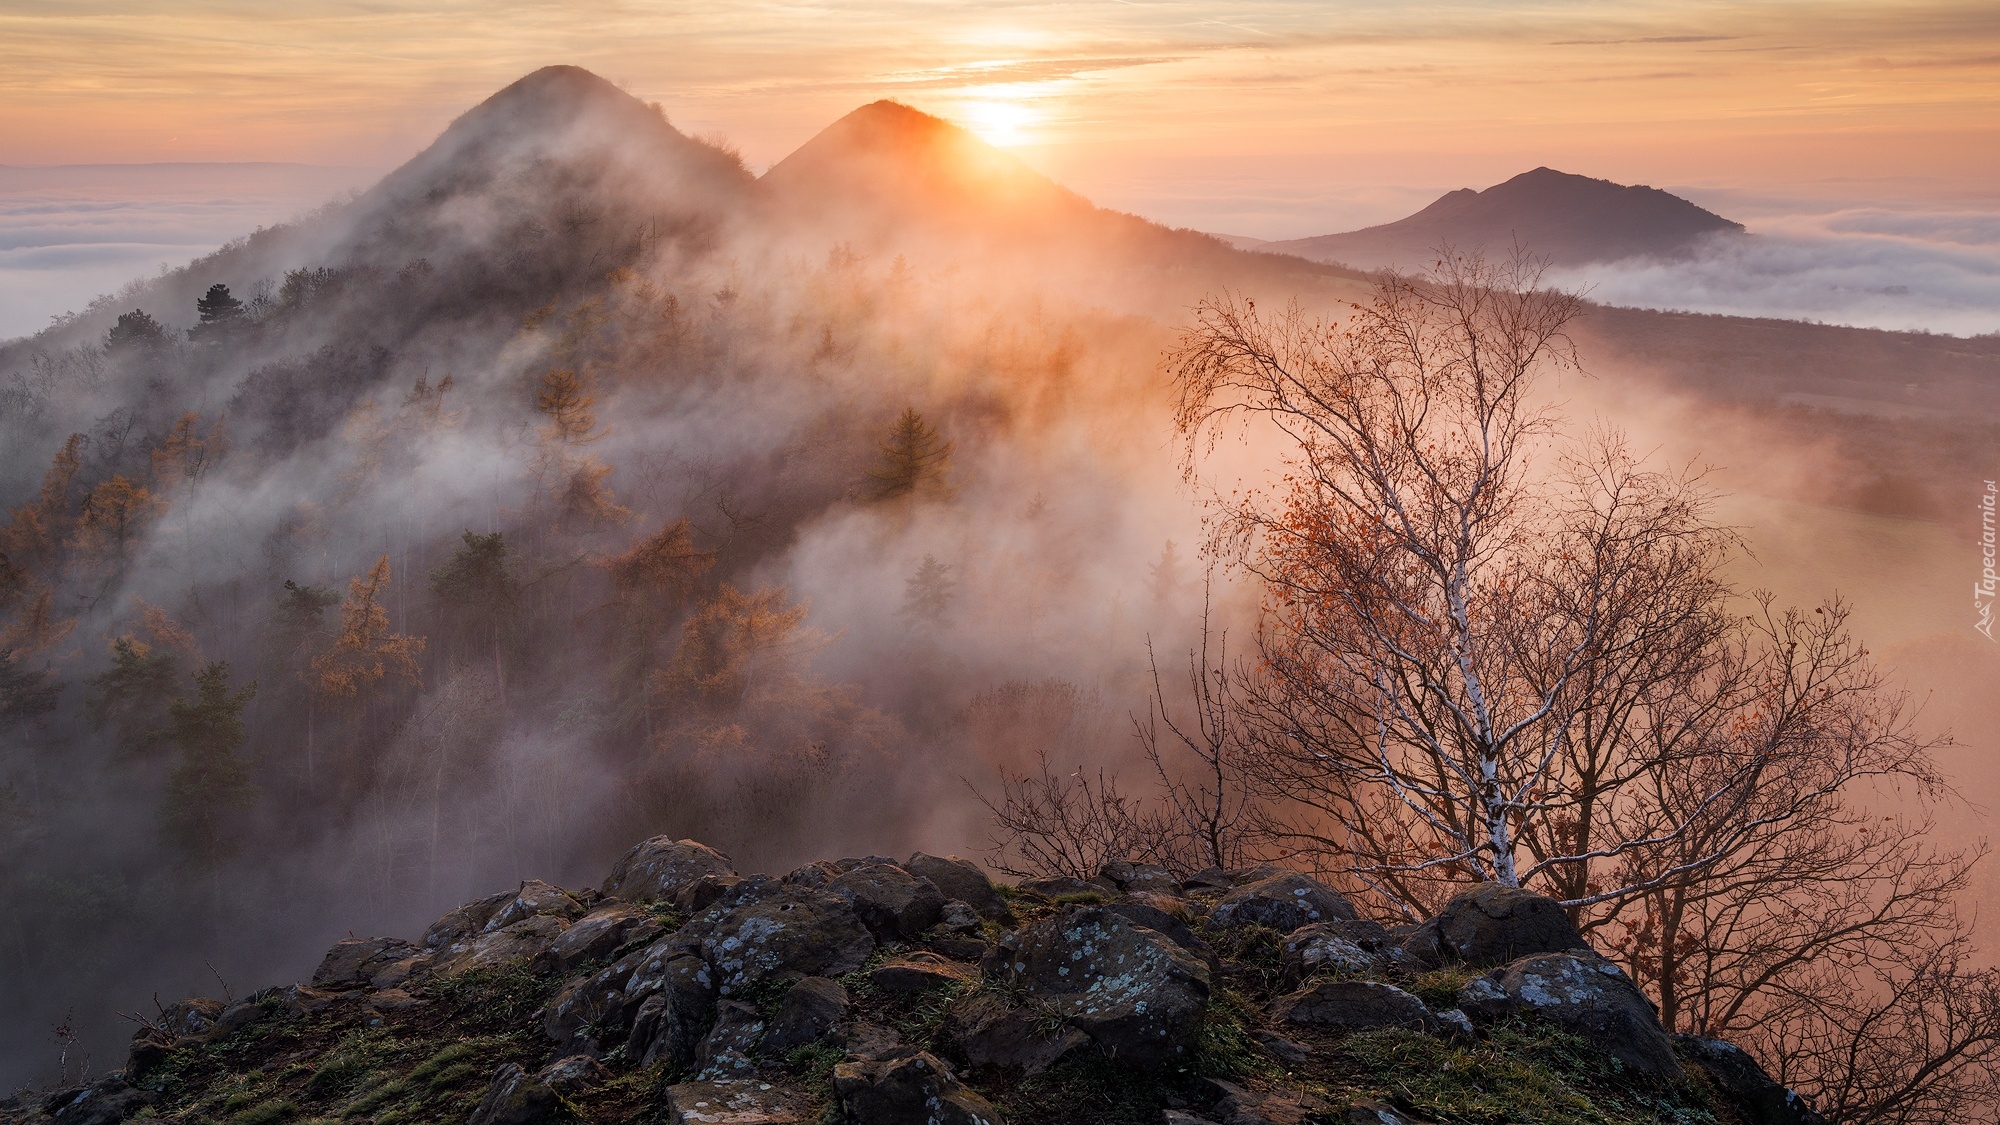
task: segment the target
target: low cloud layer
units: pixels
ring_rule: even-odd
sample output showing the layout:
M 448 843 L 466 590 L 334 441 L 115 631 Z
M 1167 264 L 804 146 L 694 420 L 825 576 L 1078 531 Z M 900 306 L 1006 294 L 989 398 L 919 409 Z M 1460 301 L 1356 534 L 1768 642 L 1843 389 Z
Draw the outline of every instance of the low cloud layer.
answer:
M 347 169 L 265 164 L 181 164 L 0 167 L 0 339 L 26 335 L 46 327 L 53 318 L 84 308 L 98 295 L 117 292 L 132 279 L 152 276 L 164 266 L 178 266 L 256 228 L 282 222 L 338 196 L 364 180 L 363 174 Z
M 1767 217 L 1750 221 L 1751 238 L 1720 241 L 1699 256 L 1683 261 L 1635 260 L 1562 270 L 1555 279 L 1561 284 L 1587 287 L 1593 299 L 1608 304 L 1708 313 L 1804 320 L 1861 327 L 1975 335 L 2000 331 L 2000 214 L 1989 210 L 1854 207 L 1818 214 Z

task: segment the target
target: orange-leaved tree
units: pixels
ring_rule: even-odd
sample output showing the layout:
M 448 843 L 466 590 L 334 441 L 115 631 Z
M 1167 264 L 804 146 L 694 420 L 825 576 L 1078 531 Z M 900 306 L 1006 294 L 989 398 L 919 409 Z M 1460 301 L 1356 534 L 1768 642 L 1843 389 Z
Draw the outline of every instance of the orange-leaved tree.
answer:
M 353 578 L 341 607 L 341 624 L 329 648 L 311 660 L 310 694 L 318 699 L 347 701 L 362 705 L 384 680 L 392 676 L 414 683 L 421 680 L 417 658 L 426 646 L 423 637 L 392 633 L 384 600 L 392 575 L 387 555 L 380 557 L 366 575 Z M 307 777 L 309 792 L 314 780 L 314 749 L 312 724 L 308 722 Z

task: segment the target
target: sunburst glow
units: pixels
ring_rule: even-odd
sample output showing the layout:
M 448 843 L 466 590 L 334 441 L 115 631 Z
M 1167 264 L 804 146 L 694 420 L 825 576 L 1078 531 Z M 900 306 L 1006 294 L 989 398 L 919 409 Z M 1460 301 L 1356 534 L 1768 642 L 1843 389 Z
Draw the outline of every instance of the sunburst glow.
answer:
M 990 144 L 1000 147 L 1012 147 L 1028 142 L 1031 128 L 1042 120 L 1042 114 L 1029 103 L 1009 100 L 988 99 L 969 102 L 962 111 L 963 124 Z

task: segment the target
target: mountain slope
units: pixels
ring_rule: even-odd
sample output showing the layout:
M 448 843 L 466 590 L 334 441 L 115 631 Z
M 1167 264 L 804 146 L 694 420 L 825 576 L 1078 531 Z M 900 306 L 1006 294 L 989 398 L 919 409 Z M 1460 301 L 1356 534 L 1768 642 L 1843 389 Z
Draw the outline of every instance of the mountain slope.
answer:
M 1395 222 L 1356 231 L 1268 243 L 1258 247 L 1261 251 L 1289 253 L 1320 261 L 1336 261 L 1359 268 L 1421 268 L 1442 244 L 1461 251 L 1483 250 L 1488 256 L 1508 252 L 1514 243 L 1559 265 L 1686 253 L 1704 238 L 1743 233 L 1744 227 L 1666 192 L 1646 186 L 1626 186 L 1540 167 L 1482 191 L 1462 189 L 1448 193 L 1419 212 Z

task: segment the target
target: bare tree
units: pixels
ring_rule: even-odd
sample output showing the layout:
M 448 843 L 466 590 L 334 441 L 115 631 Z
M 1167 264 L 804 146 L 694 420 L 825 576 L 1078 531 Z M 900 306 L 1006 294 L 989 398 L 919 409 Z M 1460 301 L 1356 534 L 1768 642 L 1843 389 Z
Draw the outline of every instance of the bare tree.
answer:
M 1214 633 L 1205 594 L 1200 646 L 1188 653 L 1187 700 L 1193 719 L 1177 718 L 1149 641 L 1147 654 L 1154 687 L 1149 713 L 1143 721 L 1134 718 L 1135 733 L 1157 776 L 1161 808 L 1149 815 L 1151 847 L 1160 863 L 1184 875 L 1210 866 L 1230 869 L 1248 865 L 1254 854 L 1260 808 L 1245 772 L 1248 755 L 1228 668 L 1226 632 Z M 1186 766 L 1169 759 L 1193 759 Z
M 1391 906 L 1417 916 L 1467 878 L 1530 886 L 1556 897 L 1654 993 L 1669 1027 L 1742 1040 L 1838 1121 L 1945 1122 L 2000 1094 L 2000 976 L 1974 967 L 1956 903 L 1983 848 L 1963 853 L 1927 844 L 1928 821 L 1877 817 L 1867 802 L 1890 791 L 1920 803 L 1949 797 L 1904 694 L 1892 691 L 1846 628 L 1848 609 L 1837 599 L 1810 612 L 1780 610 L 1762 593 L 1748 607 L 1721 574 L 1741 543 L 1715 520 L 1700 474 L 1650 471 L 1608 431 L 1565 442 L 1557 415 L 1529 393 L 1539 370 L 1577 362 L 1564 334 L 1577 300 L 1541 287 L 1532 265 L 1446 257 L 1429 278 L 1391 278 L 1341 326 L 1311 321 L 1296 307 L 1266 320 L 1247 299 L 1206 302 L 1173 357 L 1191 480 L 1222 433 L 1241 423 L 1275 430 L 1283 464 L 1275 484 L 1214 494 L 1216 543 L 1266 591 L 1257 663 L 1242 667 L 1224 698 L 1259 800 L 1259 824 L 1273 843 L 1359 881 Z

